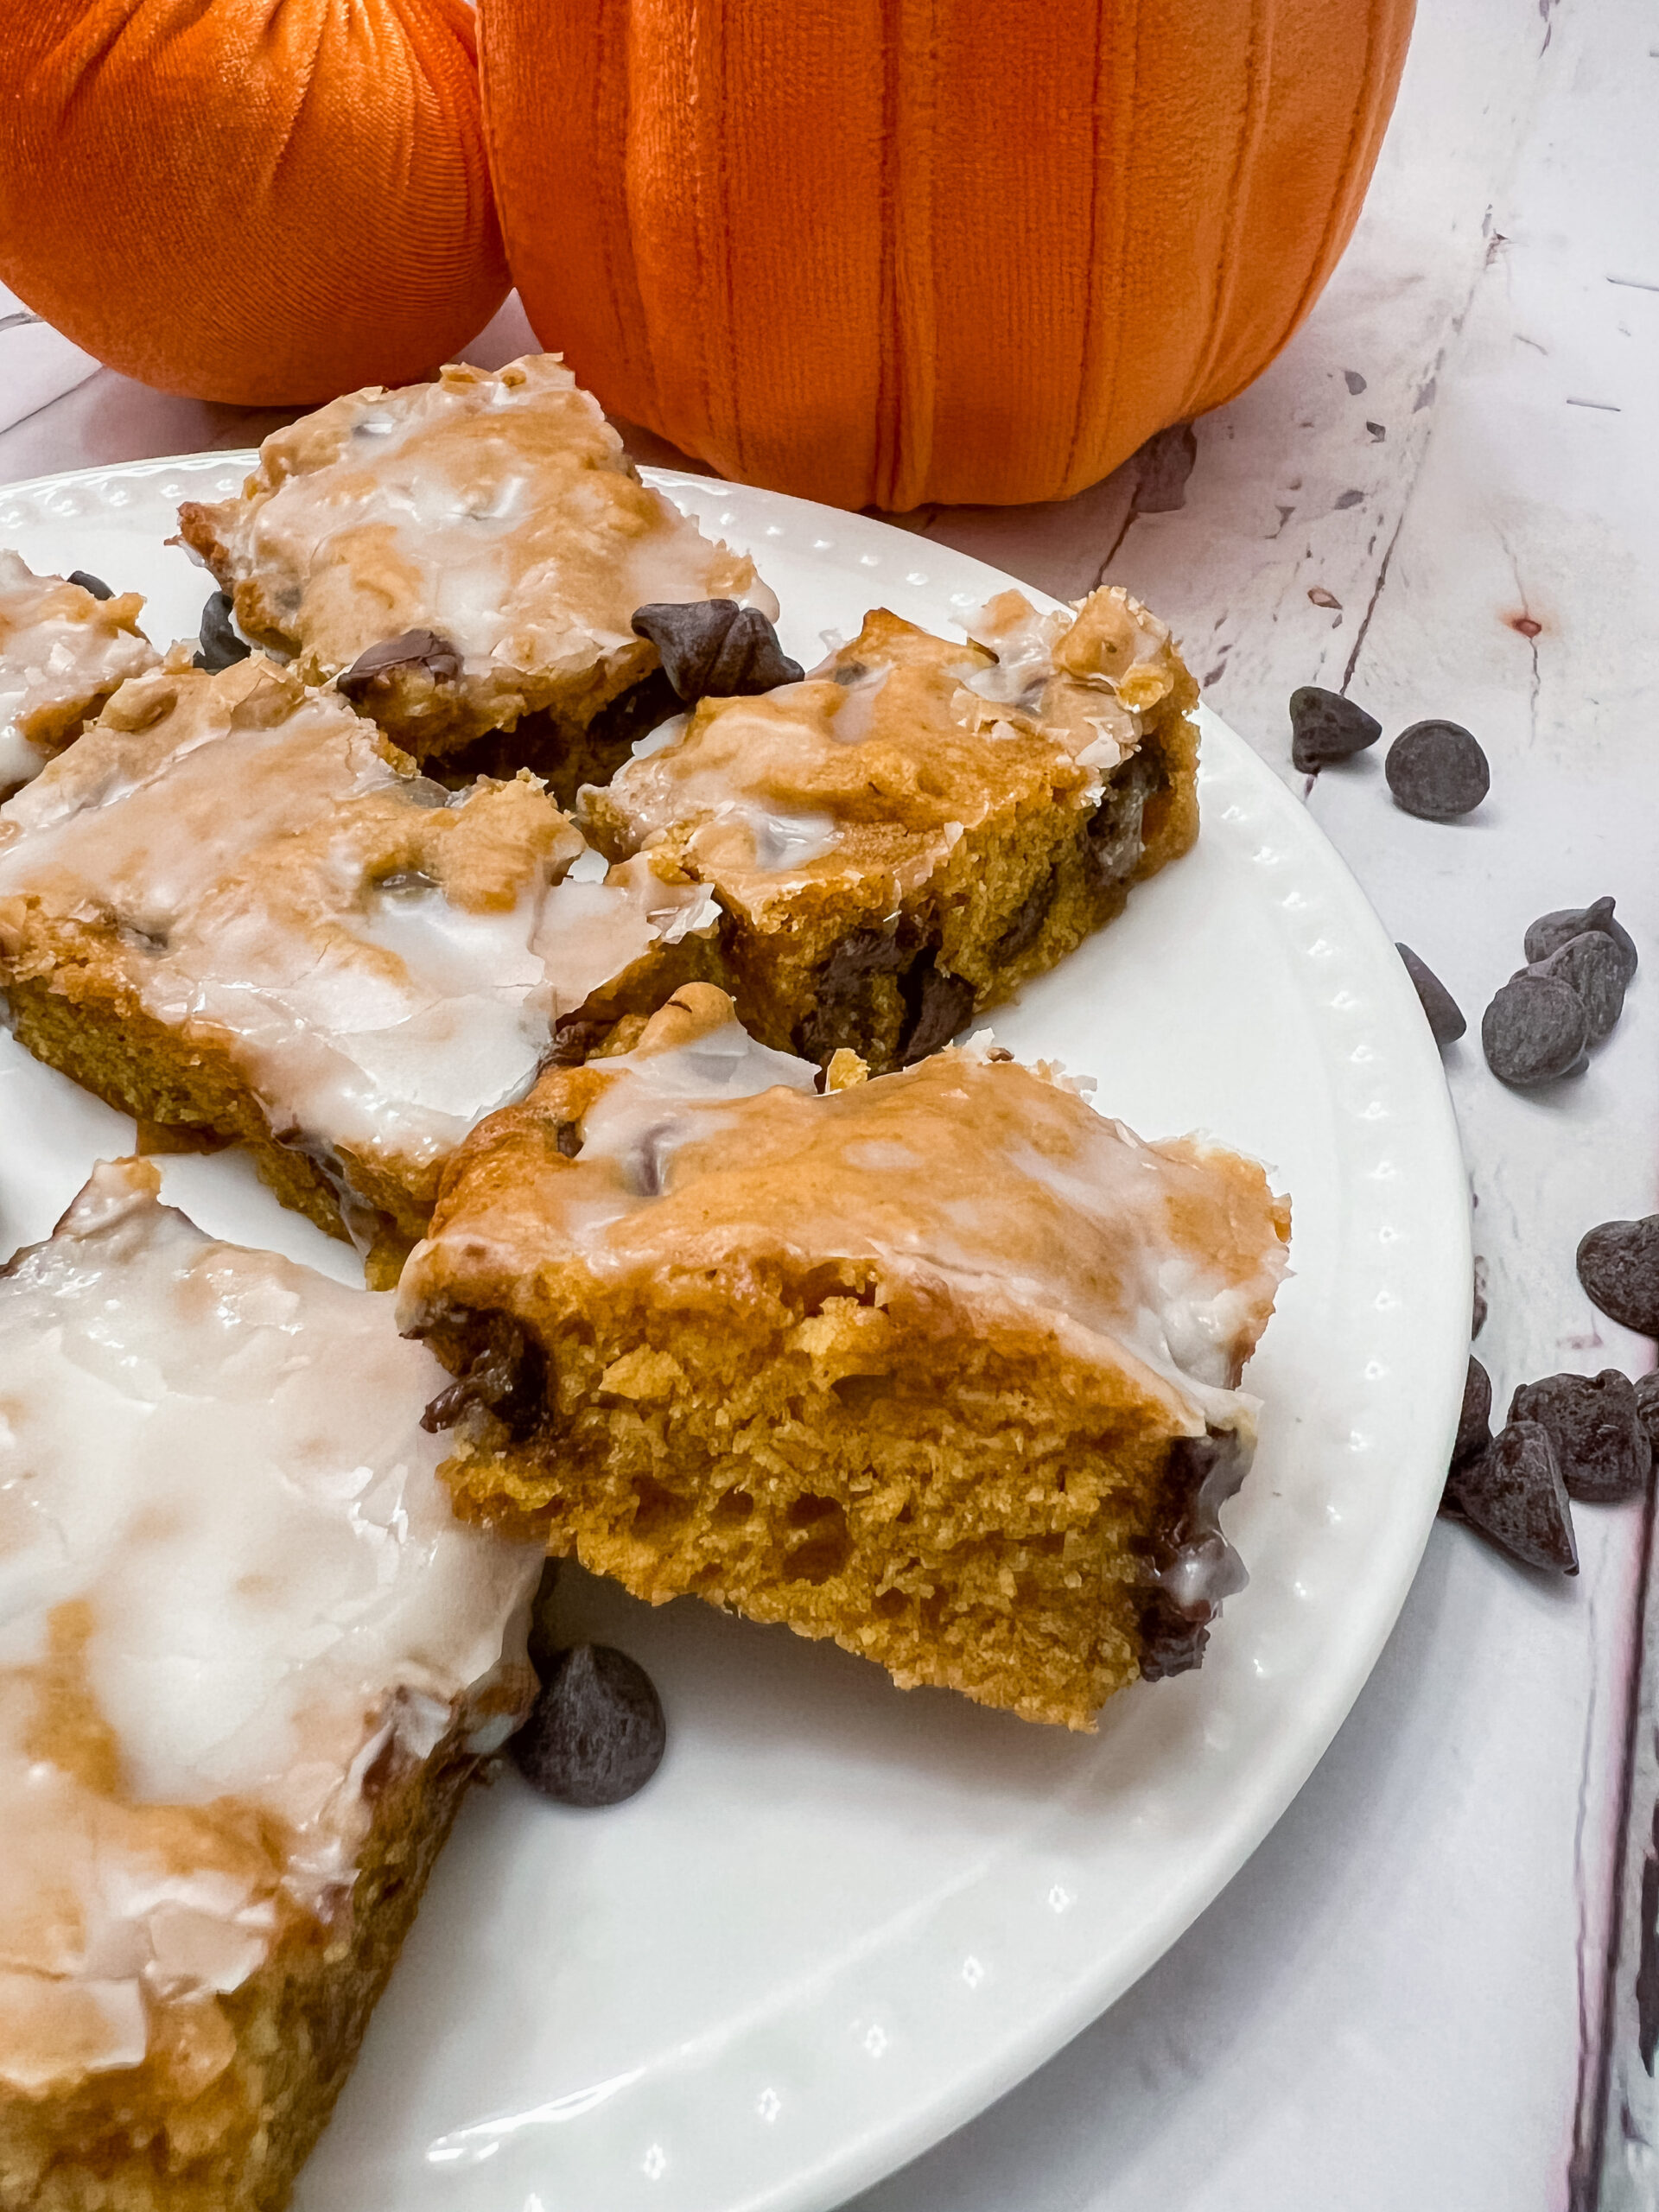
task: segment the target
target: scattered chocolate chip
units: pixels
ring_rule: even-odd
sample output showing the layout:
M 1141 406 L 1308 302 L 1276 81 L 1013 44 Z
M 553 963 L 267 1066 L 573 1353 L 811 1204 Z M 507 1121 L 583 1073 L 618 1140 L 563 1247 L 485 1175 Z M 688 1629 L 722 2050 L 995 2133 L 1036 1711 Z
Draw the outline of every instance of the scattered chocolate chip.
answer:
M 1622 1014 L 1628 976 L 1624 954 L 1612 938 L 1598 931 L 1585 931 L 1569 940 L 1524 973 L 1536 974 L 1566 982 L 1576 994 L 1586 1008 L 1587 1043 L 1595 1044 L 1609 1034 Z
M 112 588 L 102 579 L 90 572 L 77 569 L 71 572 L 66 581 L 79 587 L 99 601 L 107 601 L 114 596 Z
M 1521 1387 L 1514 1393 L 1510 1410 L 1510 1421 L 1537 1421 L 1548 1430 L 1568 1493 L 1576 1499 L 1596 1503 L 1624 1502 L 1645 1491 L 1651 1466 L 1651 1446 L 1642 1421 L 1635 1387 L 1621 1371 L 1608 1369 L 1592 1377 L 1563 1372 Z
M 1646 1337 L 1659 1337 L 1659 1214 L 1638 1219 L 1605 1222 L 1589 1230 L 1578 1245 L 1575 1265 L 1581 1285 L 1593 1304 L 1613 1320 Z
M 659 1698 L 646 1673 L 632 1659 L 612 1647 L 582 1643 L 558 1655 L 526 1722 L 511 1741 L 514 1759 L 530 1783 L 559 1802 L 587 1808 L 611 1807 L 632 1796 L 650 1780 L 662 1761 L 666 1742 L 665 1722 Z
M 1407 944 L 1395 944 L 1417 994 L 1435 1043 L 1443 1047 L 1459 1039 L 1466 1032 L 1466 1020 L 1452 996 L 1426 963 Z
M 1567 1493 L 1548 1430 L 1537 1421 L 1520 1421 L 1506 1425 L 1483 1454 L 1454 1472 L 1447 1489 L 1464 1517 L 1524 1564 L 1576 1574 L 1578 1560 Z
M 215 674 L 250 657 L 252 648 L 237 634 L 232 623 L 232 601 L 223 591 L 211 594 L 205 604 L 200 625 L 200 650 L 193 657 L 193 666 Z
M 689 705 L 703 697 L 755 695 L 804 678 L 801 665 L 783 654 L 772 624 L 756 608 L 741 607 L 728 598 L 681 603 L 652 603 L 639 607 L 631 618 L 633 630 L 657 647 L 664 671 L 681 703 Z
M 976 995 L 972 983 L 938 968 L 931 950 L 909 970 L 901 982 L 909 1014 L 899 1041 L 899 1065 L 910 1065 L 931 1055 L 949 1043 L 972 1014 Z
M 422 1414 L 421 1427 L 435 1434 L 454 1426 L 471 1406 L 481 1406 L 505 1426 L 513 1441 L 523 1442 L 539 1425 L 545 1404 L 546 1356 L 540 1346 L 505 1315 L 473 1315 L 469 1328 L 471 1344 L 458 1379 L 435 1395 Z
M 339 690 L 354 703 L 390 691 L 392 677 L 403 670 L 423 670 L 435 683 L 451 682 L 461 673 L 461 658 L 454 645 L 429 629 L 414 628 L 367 648 L 335 681 Z
M 1554 910 L 1534 920 L 1525 933 L 1524 950 L 1529 963 L 1541 963 L 1572 939 L 1586 931 L 1594 931 L 1610 937 L 1624 955 L 1627 986 L 1638 965 L 1637 948 L 1629 932 L 1615 918 L 1615 899 L 1605 895 L 1584 909 Z
M 1490 1421 L 1492 1395 L 1490 1376 L 1479 1361 L 1471 1356 L 1468 1363 L 1464 1396 L 1451 1462 L 1453 1471 L 1485 1452 L 1491 1440 Z
M 1524 971 L 1500 988 L 1482 1015 L 1482 1050 L 1493 1073 L 1513 1088 L 1530 1088 L 1580 1071 L 1588 1031 L 1585 1005 L 1567 982 Z
M 1490 768 L 1482 747 L 1468 730 L 1452 722 L 1430 720 L 1412 725 L 1393 741 L 1385 760 L 1385 775 L 1395 800 L 1404 810 L 1421 818 L 1446 823 L 1467 814 L 1479 805 L 1490 789 Z
M 1633 1385 L 1638 1414 L 1656 1454 L 1659 1454 L 1659 1370 L 1638 1377 Z
M 1382 736 L 1382 724 L 1343 695 L 1316 686 L 1303 686 L 1292 692 L 1289 706 L 1292 731 L 1292 761 L 1297 771 L 1315 773 L 1325 766 L 1351 757 L 1374 744 Z

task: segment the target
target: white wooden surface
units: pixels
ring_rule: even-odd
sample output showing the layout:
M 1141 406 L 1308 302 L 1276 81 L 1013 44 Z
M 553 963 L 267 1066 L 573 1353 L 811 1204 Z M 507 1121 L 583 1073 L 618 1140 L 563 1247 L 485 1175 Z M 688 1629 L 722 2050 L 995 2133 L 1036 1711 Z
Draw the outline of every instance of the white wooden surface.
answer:
M 1202 422 L 1179 507 L 1133 465 L 1063 508 L 920 512 L 906 523 L 1069 595 L 1109 574 L 1173 621 L 1214 704 L 1290 779 L 1285 700 L 1299 683 L 1343 683 L 1393 730 L 1431 713 L 1466 721 L 1492 759 L 1492 798 L 1468 824 L 1429 826 L 1391 807 L 1376 758 L 1321 776 L 1307 800 L 1385 916 L 1455 990 L 1471 1020 L 1521 958 L 1521 930 L 1535 912 L 1615 892 L 1645 956 L 1623 1024 L 1581 1082 L 1543 1100 L 1503 1092 L 1469 1041 L 1449 1055 L 1491 1307 L 1479 1346 L 1499 1392 L 1555 1368 L 1645 1367 L 1653 1349 L 1597 1318 L 1577 1287 L 1571 1257 L 1586 1226 L 1659 1205 L 1659 880 L 1652 864 L 1659 797 L 1659 12 L 1651 0 L 1425 0 L 1397 114 L 1359 233 L 1325 298 L 1284 359 L 1235 405 Z M 1292 1813 L 1213 1910 L 1123 2003 L 999 2107 L 859 2201 L 860 2212 L 1589 2212 L 1599 2198 L 1589 2172 L 1641 1536 L 1636 1513 L 1580 1509 L 1578 1582 L 1549 1586 L 1507 1567 L 1460 1529 L 1439 1528 L 1400 1628 L 1352 1719 Z M 279 418 L 165 398 L 103 372 L 0 435 L 0 480 L 96 461 L 252 442 Z M 1613 2141 L 1601 2212 L 1659 2202 L 1640 2147 Z M 473 353 L 501 361 L 530 341 L 511 304 Z

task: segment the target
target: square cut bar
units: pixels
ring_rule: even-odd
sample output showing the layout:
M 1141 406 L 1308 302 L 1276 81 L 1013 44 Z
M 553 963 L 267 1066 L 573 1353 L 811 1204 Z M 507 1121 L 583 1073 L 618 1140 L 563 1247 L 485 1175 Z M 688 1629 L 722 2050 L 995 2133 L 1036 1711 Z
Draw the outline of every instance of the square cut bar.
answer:
M 137 593 L 99 597 L 76 582 L 34 573 L 16 553 L 0 550 L 0 799 L 31 779 L 71 741 L 125 679 L 153 668 L 161 658 L 137 626 L 144 601 Z
M 533 1692 L 524 1637 L 540 1554 L 456 1522 L 417 1415 L 439 1370 L 396 1332 L 387 1297 L 343 1287 L 276 1256 L 212 1241 L 158 1199 L 153 1164 L 101 1166 L 52 1236 L 0 1271 L 0 1544 L 10 1586 L 0 1641 L 0 2205 L 29 2212 L 274 2212 L 329 2115 L 468 1780 L 521 1719 Z
M 546 1074 L 528 1099 L 482 1125 L 452 1161 L 428 1239 L 411 1254 L 399 1288 L 400 1324 L 428 1341 L 458 1379 L 427 1414 L 456 1437 L 443 1471 L 462 1514 L 541 1541 L 655 1603 L 686 1592 L 868 1656 L 903 1685 L 940 1684 L 1033 1719 L 1086 1729 L 1103 1700 L 1131 1681 L 1197 1665 L 1219 1601 L 1244 1579 L 1217 1517 L 1249 1464 L 1255 1403 L 1237 1389 L 1283 1274 L 1289 1212 L 1254 1162 L 1187 1141 L 1147 1146 L 1053 1072 L 969 1046 L 867 1082 L 848 1054 L 819 1095 L 811 1067 L 749 1039 L 719 990 L 697 983 L 674 995 L 628 1053 Z
M 444 1157 L 480 1118 L 527 1090 L 559 1025 L 599 989 L 613 1013 L 626 1010 L 631 979 L 655 1006 L 671 987 L 658 968 L 696 969 L 714 917 L 701 886 L 661 881 L 649 859 L 611 870 L 531 776 L 447 792 L 340 702 L 257 654 L 213 676 L 193 668 L 177 647 L 163 667 L 123 687 L 98 723 L 0 811 L 0 981 L 19 1039 L 38 1057 L 157 1130 L 167 1145 L 240 1141 L 283 1201 L 373 1251 L 385 1274 L 424 1227 Z
M 493 372 L 447 365 L 435 382 L 393 391 L 373 387 L 342 397 L 269 437 L 238 498 L 181 507 L 181 535 L 232 596 L 237 621 L 250 640 L 293 662 L 308 683 L 332 680 L 408 753 L 436 772 L 537 770 L 568 801 L 581 781 L 607 777 L 637 735 L 676 707 L 652 645 L 631 628 L 640 605 L 733 596 L 778 613 L 748 558 L 709 540 L 659 493 L 643 484 L 600 410 L 556 356 L 535 355 Z
M 916 1060 L 948 1040 L 972 1016 L 1052 967 L 1122 907 L 1130 887 L 1190 848 L 1198 834 L 1196 688 L 1162 626 L 1120 588 L 1103 588 L 1072 612 L 1039 614 L 1016 592 L 994 600 L 969 626 L 981 644 L 947 642 L 880 610 L 811 677 L 753 698 L 708 699 L 641 748 L 607 788 L 582 793 L 577 817 L 613 860 L 649 851 L 711 888 L 721 905 L 723 973 L 745 1024 L 766 1044 L 820 1061 L 847 1047 L 879 1071 Z

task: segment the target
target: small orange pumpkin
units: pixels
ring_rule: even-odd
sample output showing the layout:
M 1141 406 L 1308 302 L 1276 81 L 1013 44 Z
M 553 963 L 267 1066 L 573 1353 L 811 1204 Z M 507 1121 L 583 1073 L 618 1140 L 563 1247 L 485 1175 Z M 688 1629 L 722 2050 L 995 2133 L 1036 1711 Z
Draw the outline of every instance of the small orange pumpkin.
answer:
M 1157 429 L 1223 403 L 1254 378 L 1287 342 L 1325 283 L 1356 219 L 1404 60 L 1412 0 L 480 0 L 486 125 L 510 264 L 534 328 L 609 408 L 735 476 L 848 506 L 1060 499 L 1101 478 Z
M 406 382 L 465 347 L 507 291 L 479 116 L 474 22 L 465 0 L 17 0 L 0 45 L 0 276 L 23 301 L 105 363 L 153 385 L 200 397 L 245 404 L 306 404 L 369 382 Z

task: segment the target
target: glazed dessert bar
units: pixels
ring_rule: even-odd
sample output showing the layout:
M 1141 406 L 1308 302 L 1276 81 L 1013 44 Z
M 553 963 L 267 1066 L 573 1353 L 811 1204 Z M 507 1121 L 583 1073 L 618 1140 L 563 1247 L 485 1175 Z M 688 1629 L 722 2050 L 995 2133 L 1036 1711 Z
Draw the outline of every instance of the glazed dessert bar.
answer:
M 810 679 L 747 698 L 709 699 L 643 746 L 607 788 L 582 793 L 577 817 L 613 861 L 650 851 L 709 887 L 721 903 L 723 976 L 745 1022 L 766 1044 L 820 1061 L 847 1047 L 879 1071 L 913 1062 L 949 1040 L 970 1017 L 1052 967 L 1122 908 L 1130 887 L 1191 847 L 1197 835 L 1195 688 L 1164 626 L 1121 589 L 1105 588 L 1071 612 L 1039 614 L 1017 592 L 1001 594 L 969 626 L 977 644 L 950 643 L 880 610 Z
M 849 1053 L 832 1062 L 822 1095 L 811 1066 L 751 1040 L 721 991 L 699 983 L 677 992 L 629 1052 L 546 1074 L 528 1098 L 481 1126 L 451 1163 L 428 1239 L 411 1254 L 399 1291 L 400 1325 L 429 1342 L 456 1378 L 427 1414 L 454 1440 L 443 1471 L 462 1514 L 541 1541 L 655 1603 L 687 1592 L 875 1659 L 902 1685 L 942 1684 L 1033 1719 L 1086 1728 L 1103 1700 L 1131 1681 L 1196 1666 L 1220 1601 L 1244 1579 L 1217 1517 L 1249 1465 L 1255 1405 L 1237 1387 L 1284 1274 L 1289 1212 L 1254 1162 L 1187 1141 L 1147 1146 L 1052 1072 L 974 1046 L 867 1082 Z
M 632 627 L 634 610 L 651 603 L 746 597 L 771 616 L 778 608 L 747 558 L 708 540 L 660 494 L 641 482 L 602 414 L 556 356 L 530 356 L 494 373 L 448 365 L 434 384 L 347 394 L 268 438 L 239 497 L 181 508 L 181 535 L 232 598 L 237 621 L 248 639 L 293 661 L 307 683 L 339 679 L 340 690 L 417 760 L 467 773 L 531 766 L 567 800 L 581 781 L 608 777 L 639 734 L 676 708 L 652 644 Z
M 160 658 L 137 626 L 144 602 L 138 594 L 100 596 L 75 581 L 35 574 L 16 553 L 0 550 L 0 799 L 35 776 L 49 760 L 70 743 L 123 682 L 156 665 Z
M 446 792 L 330 693 L 312 692 L 260 654 L 210 676 L 175 648 L 165 666 L 124 686 L 94 727 L 0 812 L 0 980 L 17 1036 L 38 1057 L 179 1143 L 241 1141 L 281 1199 L 378 1255 L 389 1271 L 426 1222 L 443 1159 L 482 1116 L 527 1090 L 562 1020 L 672 951 L 689 957 L 713 921 L 710 896 L 697 885 L 660 881 L 650 860 L 610 872 L 532 778 Z
M 24 2212 L 274 2212 L 330 2113 L 468 1779 L 518 1724 L 533 1693 L 524 1631 L 540 1556 L 455 1522 L 417 1419 L 437 1370 L 395 1332 L 388 1302 L 275 1257 L 212 1241 L 158 1200 L 151 1163 L 101 1166 L 48 1242 L 19 1254 L 0 1276 L 0 1514 L 9 1590 L 0 1652 L 0 2204 Z

